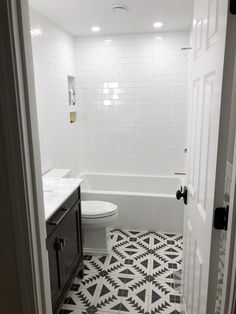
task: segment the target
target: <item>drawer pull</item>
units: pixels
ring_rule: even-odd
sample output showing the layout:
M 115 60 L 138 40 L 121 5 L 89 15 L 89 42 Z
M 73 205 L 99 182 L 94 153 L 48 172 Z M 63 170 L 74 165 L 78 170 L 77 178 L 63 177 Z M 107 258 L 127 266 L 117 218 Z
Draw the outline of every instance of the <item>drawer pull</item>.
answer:
M 57 220 L 52 220 L 54 221 L 50 222 L 50 226 L 51 225 L 57 226 L 64 218 L 70 210 L 70 208 L 66 209 L 60 209 L 64 211 L 63 215 Z
M 65 246 L 66 244 L 66 239 L 64 238 L 60 239 L 59 240 L 59 241 L 64 249 Z
M 62 251 L 64 249 L 65 245 L 65 239 L 56 239 L 55 246 L 56 251 Z

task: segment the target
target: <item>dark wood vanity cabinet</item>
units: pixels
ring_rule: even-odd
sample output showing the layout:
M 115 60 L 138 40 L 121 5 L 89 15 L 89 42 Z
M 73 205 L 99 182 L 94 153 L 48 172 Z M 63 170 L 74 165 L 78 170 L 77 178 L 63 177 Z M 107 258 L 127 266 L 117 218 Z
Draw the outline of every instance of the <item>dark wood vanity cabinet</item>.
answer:
M 81 278 L 83 275 L 83 255 L 82 244 L 81 219 L 80 188 L 73 193 L 46 223 L 47 227 L 47 245 L 49 261 L 50 278 L 53 313 L 57 313 L 59 310 L 62 303 L 76 275 L 79 273 Z

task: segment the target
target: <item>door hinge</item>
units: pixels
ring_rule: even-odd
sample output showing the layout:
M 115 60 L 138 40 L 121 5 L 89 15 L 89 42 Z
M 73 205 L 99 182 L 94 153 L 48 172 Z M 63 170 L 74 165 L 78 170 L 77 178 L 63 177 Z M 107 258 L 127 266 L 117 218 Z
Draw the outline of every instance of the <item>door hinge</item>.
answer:
M 230 13 L 234 15 L 236 15 L 236 4 L 235 0 L 231 0 L 230 3 Z
M 228 224 L 228 220 L 229 206 L 225 206 L 227 207 L 219 207 L 215 209 L 214 218 L 214 228 L 218 230 L 227 230 Z

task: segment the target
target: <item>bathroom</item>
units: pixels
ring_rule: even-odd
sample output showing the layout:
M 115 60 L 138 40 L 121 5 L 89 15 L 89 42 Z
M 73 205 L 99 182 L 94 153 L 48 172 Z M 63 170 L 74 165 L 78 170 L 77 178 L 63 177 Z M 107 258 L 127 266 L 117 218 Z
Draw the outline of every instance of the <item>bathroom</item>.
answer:
M 71 8 L 65 0 L 59 4 L 55 1 L 30 0 L 30 22 L 41 163 L 46 200 L 52 200 L 53 184 L 65 181 L 77 185 L 79 196 L 78 207 L 82 217 L 76 219 L 83 221 L 79 236 L 83 259 L 79 275 L 73 273 L 73 282 L 62 292 L 63 300 L 55 301 L 55 313 L 154 313 L 179 314 L 189 310 L 190 300 L 200 299 L 193 291 L 188 300 L 182 287 L 185 283 L 182 275 L 184 220 L 184 213 L 187 202 L 186 173 L 191 167 L 189 136 L 194 136 L 190 108 L 191 62 L 193 46 L 192 26 L 194 7 L 194 1 L 150 1 L 148 7 L 145 1 L 101 1 L 98 5 L 91 1 L 72 1 Z M 188 243 L 186 250 L 197 252 L 194 261 L 189 258 L 188 262 L 196 266 L 202 255 Z M 195 284 L 200 287 L 203 283 L 196 268 L 193 275 Z M 195 54 L 202 50 L 195 36 Z M 46 215 L 46 221 L 55 218 L 55 213 L 51 212 Z M 68 241 L 61 241 L 58 251 L 63 250 Z M 203 127 L 204 136 L 209 136 Z M 199 304 L 198 313 L 203 313 Z M 190 231 L 189 221 L 185 222 Z M 49 223 L 56 225 L 55 219 Z M 68 200 L 72 197 L 68 191 Z

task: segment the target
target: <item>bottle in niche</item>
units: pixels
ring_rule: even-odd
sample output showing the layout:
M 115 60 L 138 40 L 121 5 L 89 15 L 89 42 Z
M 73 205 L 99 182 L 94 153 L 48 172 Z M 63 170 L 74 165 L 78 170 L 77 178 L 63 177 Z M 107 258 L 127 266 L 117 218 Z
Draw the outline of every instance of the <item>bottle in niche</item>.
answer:
M 75 77 L 71 76 L 68 76 L 68 88 L 69 104 L 71 106 L 75 106 L 76 104 L 76 91 L 75 93 L 76 89 L 75 82 Z
M 74 104 L 75 106 L 75 93 L 73 89 L 71 88 L 69 88 L 69 104 L 73 106 Z

